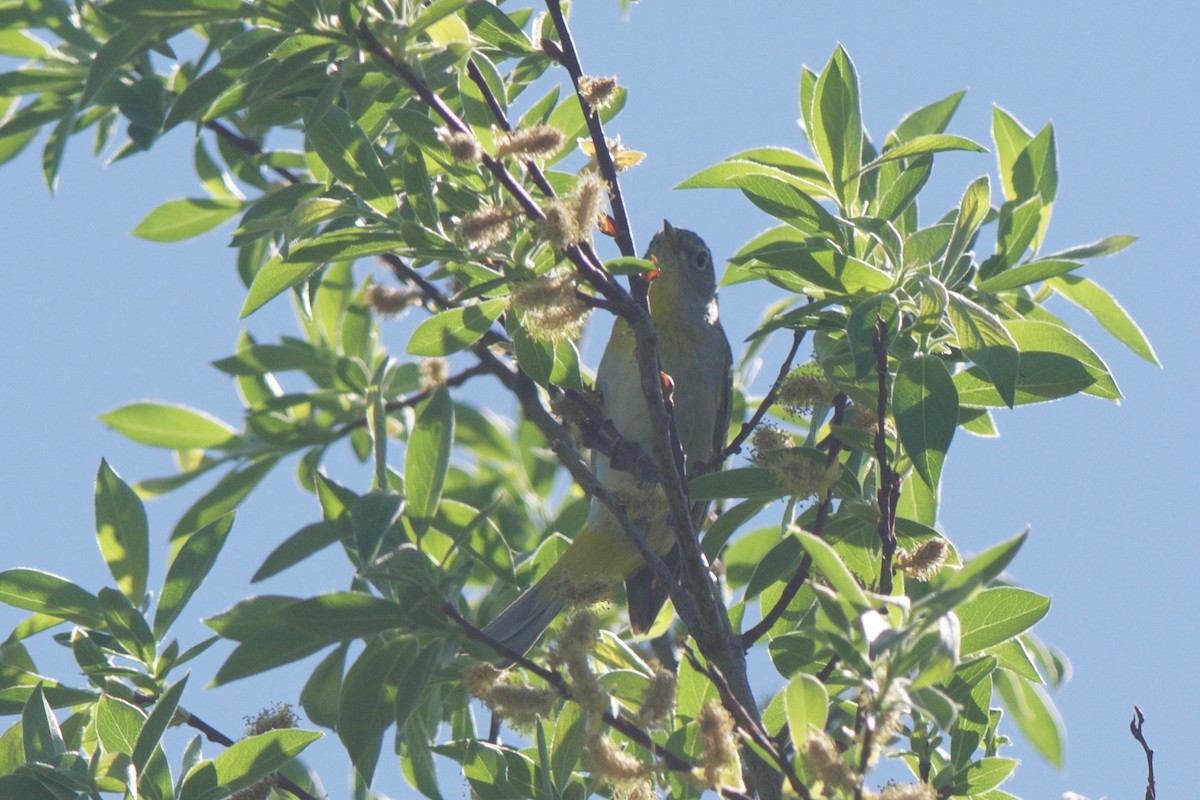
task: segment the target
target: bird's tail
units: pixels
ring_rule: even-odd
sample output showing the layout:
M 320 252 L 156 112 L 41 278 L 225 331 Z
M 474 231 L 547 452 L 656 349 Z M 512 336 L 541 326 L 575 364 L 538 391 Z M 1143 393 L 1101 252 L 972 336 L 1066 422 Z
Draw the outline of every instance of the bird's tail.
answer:
M 560 585 L 560 570 L 556 564 L 536 584 L 525 591 L 494 619 L 483 628 L 483 633 L 502 644 L 515 653 L 523 655 L 529 651 L 541 635 L 564 607 L 564 600 Z M 496 661 L 498 666 L 506 667 L 511 665 L 511 660 L 502 657 Z

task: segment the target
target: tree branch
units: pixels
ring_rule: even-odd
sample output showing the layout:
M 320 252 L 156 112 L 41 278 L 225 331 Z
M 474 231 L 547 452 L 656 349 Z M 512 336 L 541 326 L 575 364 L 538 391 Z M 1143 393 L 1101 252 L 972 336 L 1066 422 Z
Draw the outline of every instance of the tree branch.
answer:
M 720 455 L 719 463 L 733 455 L 740 453 L 742 446 L 748 437 L 752 434 L 771 406 L 775 403 L 781 384 L 790 372 L 799 348 L 807 332 L 807 328 L 793 331 L 793 341 L 788 354 L 782 363 L 776 379 L 750 419 L 741 426 L 738 433 L 723 450 Z
M 1143 734 L 1144 717 L 1139 707 L 1135 705 L 1134 710 L 1135 714 L 1134 718 L 1130 723 L 1130 730 L 1133 737 L 1142 747 L 1147 764 L 1147 780 L 1144 798 L 1148 800 L 1156 800 L 1156 786 L 1153 761 L 1154 752 L 1149 746 Z
M 546 0 L 546 5 L 558 33 L 562 52 L 559 61 L 566 69 L 571 78 L 577 98 L 586 121 L 595 152 L 596 161 L 602 177 L 608 184 L 612 209 L 616 225 L 614 239 L 622 255 L 628 257 L 636 257 L 636 250 L 615 164 L 603 128 L 603 123 L 597 111 L 589 104 L 580 91 L 580 81 L 584 74 L 574 42 L 559 0 Z
M 877 315 L 875 328 L 874 347 L 878 380 L 877 407 L 877 428 L 874 439 L 874 446 L 878 478 L 877 501 L 879 512 L 877 527 L 882 546 L 882 556 L 878 591 L 884 595 L 891 595 L 893 587 L 892 561 L 897 545 L 895 534 L 896 507 L 900 491 L 900 481 L 889 464 L 886 440 L 886 427 L 889 392 L 888 356 L 886 342 L 886 324 L 883 318 Z

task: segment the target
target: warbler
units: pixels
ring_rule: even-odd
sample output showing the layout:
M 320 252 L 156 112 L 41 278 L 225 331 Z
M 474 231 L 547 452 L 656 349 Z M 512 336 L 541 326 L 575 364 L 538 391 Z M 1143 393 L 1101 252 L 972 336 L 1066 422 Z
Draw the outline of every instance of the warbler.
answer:
M 716 275 L 711 251 L 697 234 L 664 223 L 663 229 L 653 237 L 645 257 L 656 262 L 657 272 L 649 286 L 650 313 L 657 334 L 661 369 L 673 384 L 674 416 L 687 471 L 719 469 L 731 414 L 732 352 L 718 316 Z M 625 579 L 631 628 L 640 634 L 649 629 L 667 597 L 670 588 L 659 585 L 621 525 L 603 503 L 593 497 L 587 521 L 557 563 L 482 630 L 517 653 L 525 654 L 564 607 L 567 586 Z M 641 386 L 633 331 L 623 319 L 617 319 L 597 371 L 594 385 L 600 396 L 600 411 L 626 441 L 637 443 L 648 456 L 654 453 L 653 419 Z M 647 546 L 674 566 L 678 564 L 677 541 L 666 520 L 665 497 L 655 503 L 653 491 L 630 473 L 613 466 L 608 456 L 593 451 L 592 468 L 600 482 L 617 500 L 629 503 L 629 517 L 647 519 L 643 535 Z M 693 504 L 693 525 L 699 526 L 706 504 Z

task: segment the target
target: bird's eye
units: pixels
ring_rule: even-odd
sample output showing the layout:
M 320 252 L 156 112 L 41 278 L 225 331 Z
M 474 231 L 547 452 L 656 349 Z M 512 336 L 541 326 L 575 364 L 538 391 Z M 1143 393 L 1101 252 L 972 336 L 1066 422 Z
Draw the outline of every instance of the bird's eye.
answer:
M 701 270 L 706 269 L 710 263 L 711 257 L 708 251 L 704 249 L 697 251 L 693 259 L 693 264 L 696 269 Z

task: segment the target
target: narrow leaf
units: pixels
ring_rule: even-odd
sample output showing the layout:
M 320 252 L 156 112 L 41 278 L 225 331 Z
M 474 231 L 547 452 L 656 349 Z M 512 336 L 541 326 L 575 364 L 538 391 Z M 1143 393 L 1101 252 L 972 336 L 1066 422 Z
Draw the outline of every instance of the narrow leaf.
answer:
M 244 203 L 234 198 L 182 198 L 168 201 L 157 208 L 144 218 L 131 232 L 138 237 L 155 242 L 175 242 L 194 237 L 213 229 L 242 210 Z
M 179 450 L 216 448 L 226 443 L 238 433 L 234 428 L 221 420 L 206 413 L 180 405 L 149 401 L 128 404 L 100 416 L 100 421 L 134 441 L 151 446 Z
M 898 435 L 915 468 L 927 485 L 933 488 L 938 486 L 942 465 L 957 426 L 958 414 L 958 395 L 950 375 L 941 359 L 925 354 L 902 361 L 897 371 L 892 398 Z
M 104 624 L 103 613 L 97 600 L 94 596 L 66 579 L 50 573 L 28 568 L 15 568 L 0 572 L 0 601 L 12 606 L 69 621 L 88 628 L 102 629 Z
M 440 312 L 422 321 L 413 332 L 409 341 L 407 352 L 414 355 L 431 356 L 447 355 L 469 347 L 481 338 L 505 309 L 508 299 L 503 297 L 484 301 L 478 304 L 465 306 Z
M 161 638 L 177 618 L 190 598 L 208 575 L 231 529 L 234 517 L 228 514 L 190 535 L 179 549 L 168 568 L 154 619 L 153 630 L 156 638 Z
M 1132 351 L 1156 366 L 1162 366 L 1148 339 L 1130 315 L 1108 292 L 1095 282 L 1075 275 L 1065 275 L 1048 280 L 1048 285 L 1065 298 L 1084 309 L 1111 334 Z
M 416 423 L 408 440 L 405 456 L 405 469 L 408 506 L 411 516 L 428 524 L 435 513 L 440 500 L 454 438 L 455 418 L 453 405 L 448 391 L 442 386 L 418 409 Z
M 323 736 L 317 732 L 294 729 L 278 729 L 246 738 L 234 744 L 210 761 L 203 761 L 187 773 L 181 785 L 179 800 L 218 800 L 249 786 L 284 766 L 310 744 Z
M 141 499 L 102 458 L 95 485 L 95 519 L 98 544 L 109 570 L 121 591 L 134 603 L 140 604 L 146 590 L 149 546 L 147 517 Z

